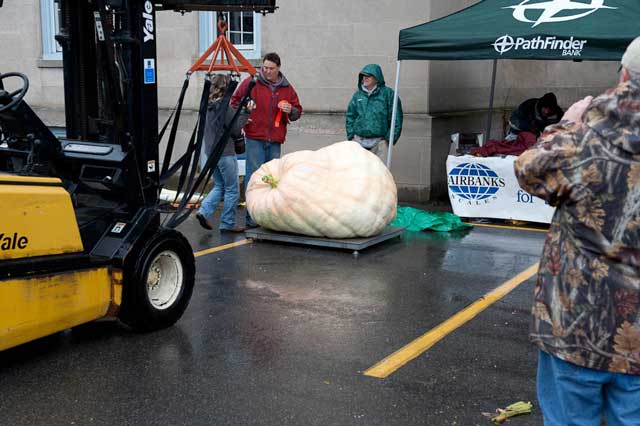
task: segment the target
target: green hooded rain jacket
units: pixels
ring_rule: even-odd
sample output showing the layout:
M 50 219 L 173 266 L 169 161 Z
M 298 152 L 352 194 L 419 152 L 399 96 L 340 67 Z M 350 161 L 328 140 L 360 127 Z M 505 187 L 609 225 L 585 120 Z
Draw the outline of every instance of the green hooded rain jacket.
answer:
M 346 117 L 346 123 L 347 139 L 352 140 L 356 134 L 364 138 L 382 137 L 389 142 L 392 115 L 394 91 L 385 85 L 384 77 L 380 66 L 376 64 L 370 64 L 365 66 L 359 74 L 357 88 L 348 106 Z M 394 136 L 394 145 L 398 140 L 402 130 L 403 117 L 401 101 L 398 97 L 398 106 Z M 363 74 L 373 75 L 377 80 L 377 86 L 370 95 L 362 87 Z

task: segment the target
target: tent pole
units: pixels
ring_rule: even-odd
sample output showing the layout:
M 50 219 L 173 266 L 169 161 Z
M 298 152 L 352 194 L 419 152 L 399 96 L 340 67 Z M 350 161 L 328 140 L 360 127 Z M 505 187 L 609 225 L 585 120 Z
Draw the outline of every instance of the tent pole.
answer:
M 486 132 L 486 136 L 484 142 L 488 141 L 490 137 L 492 126 L 492 118 L 494 102 L 495 89 L 496 85 L 497 63 L 497 59 L 494 59 L 493 62 L 492 81 L 490 95 L 489 110 L 487 120 Z
M 394 133 L 397 114 L 398 92 L 400 79 L 401 61 L 398 59 L 397 64 L 396 75 L 392 114 L 391 122 L 390 135 L 388 143 L 387 168 L 390 169 L 391 165 L 393 149 L 394 144 L 393 143 L 395 137 Z

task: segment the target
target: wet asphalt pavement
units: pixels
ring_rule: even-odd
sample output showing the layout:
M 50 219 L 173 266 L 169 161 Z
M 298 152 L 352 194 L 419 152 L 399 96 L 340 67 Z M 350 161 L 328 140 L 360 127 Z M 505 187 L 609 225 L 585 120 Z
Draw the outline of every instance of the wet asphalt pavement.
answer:
M 545 235 L 541 232 L 477 227 L 460 235 L 408 231 L 402 237 L 368 249 L 355 258 L 349 252 L 264 242 L 257 242 L 198 257 L 195 294 L 185 316 L 172 328 L 149 334 L 137 334 L 112 321 L 90 324 L 0 353 L 0 426 L 79 425 L 388 425 L 491 425 L 481 414 L 523 399 L 534 403 L 534 414 L 511 419 L 509 426 L 542 425 L 535 395 L 536 349 L 526 341 L 533 277 L 465 325 L 385 379 L 368 378 L 362 372 L 538 261 Z M 206 233 L 191 219 L 179 229 L 189 237 L 195 252 L 243 239 L 242 235 Z

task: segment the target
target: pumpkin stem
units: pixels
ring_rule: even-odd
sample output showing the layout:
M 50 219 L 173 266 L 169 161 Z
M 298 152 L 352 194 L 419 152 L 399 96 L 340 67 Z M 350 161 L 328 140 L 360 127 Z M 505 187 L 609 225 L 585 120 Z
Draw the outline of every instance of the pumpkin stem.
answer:
M 263 182 L 269 184 L 273 190 L 274 189 L 277 188 L 279 181 L 272 176 L 270 175 L 264 175 L 262 179 Z

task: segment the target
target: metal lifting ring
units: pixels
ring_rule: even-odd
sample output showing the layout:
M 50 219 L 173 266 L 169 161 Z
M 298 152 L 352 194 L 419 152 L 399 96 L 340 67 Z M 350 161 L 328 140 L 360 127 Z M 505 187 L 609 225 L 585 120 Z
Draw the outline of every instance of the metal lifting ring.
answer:
M 222 14 L 220 14 L 220 18 L 218 19 L 217 26 L 220 35 L 226 35 L 226 30 L 227 32 L 228 25 L 224 18 Z

